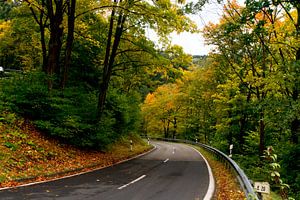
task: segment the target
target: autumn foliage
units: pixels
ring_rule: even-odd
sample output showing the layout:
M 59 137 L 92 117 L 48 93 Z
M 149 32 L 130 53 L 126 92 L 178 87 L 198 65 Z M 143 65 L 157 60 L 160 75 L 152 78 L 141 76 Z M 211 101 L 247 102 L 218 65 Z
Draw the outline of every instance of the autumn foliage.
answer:
M 16 115 L 9 113 L 5 113 L 6 117 L 4 118 L 0 118 L 0 166 L 1 170 L 0 175 L 0 187 L 6 187 L 18 185 L 28 182 L 45 180 L 76 173 L 87 171 L 93 169 L 109 166 L 120 161 L 147 150 L 149 147 L 143 143 L 136 137 L 132 137 L 129 139 L 134 140 L 135 145 L 133 151 L 130 151 L 130 144 L 127 139 L 118 140 L 118 145 L 112 145 L 105 151 L 86 150 L 80 149 L 70 145 L 64 144 L 57 140 L 49 138 L 35 129 L 35 127 L 28 122 L 21 119 L 16 119 Z

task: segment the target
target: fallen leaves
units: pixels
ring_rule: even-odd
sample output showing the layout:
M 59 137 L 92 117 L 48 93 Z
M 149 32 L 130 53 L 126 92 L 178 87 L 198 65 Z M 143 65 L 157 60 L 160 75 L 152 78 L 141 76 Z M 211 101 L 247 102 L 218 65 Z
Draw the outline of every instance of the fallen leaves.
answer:
M 89 150 L 84 150 L 76 148 L 72 146 L 59 143 L 59 141 L 48 138 L 44 135 L 36 130 L 31 124 L 25 122 L 21 123 L 19 122 L 12 124 L 7 124 L 0 122 L 0 170 L 0 187 L 11 187 L 35 181 L 41 181 L 58 178 L 59 177 L 76 173 L 88 171 L 94 169 L 105 167 L 143 152 L 149 149 L 149 146 L 144 145 L 144 143 L 133 138 L 127 138 L 135 140 L 135 146 L 132 152 L 124 140 L 118 144 L 113 145 L 108 152 L 104 152 Z M 18 148 L 12 148 L 15 144 Z
M 226 165 L 218 160 L 210 154 L 199 148 L 197 148 L 205 157 L 208 161 L 212 169 L 216 184 L 216 188 L 214 198 L 216 200 L 241 200 L 246 199 L 244 192 L 242 191 L 241 190 L 234 175 L 232 173 L 226 166 Z

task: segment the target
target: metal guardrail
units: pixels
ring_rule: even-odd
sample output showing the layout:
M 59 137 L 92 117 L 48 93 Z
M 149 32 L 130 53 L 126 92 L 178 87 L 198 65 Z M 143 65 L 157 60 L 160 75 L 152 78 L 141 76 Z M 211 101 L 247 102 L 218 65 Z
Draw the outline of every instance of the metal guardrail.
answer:
M 199 146 L 210 152 L 214 154 L 225 162 L 229 164 L 230 168 L 233 170 L 236 175 L 238 182 L 239 180 L 240 185 L 244 192 L 248 200 L 259 200 L 258 196 L 257 195 L 254 190 L 250 181 L 244 172 L 238 165 L 237 163 L 228 156 L 219 150 L 204 144 L 200 143 L 192 142 L 194 141 L 176 139 L 162 138 L 151 138 L 153 139 L 172 142 L 177 142 L 190 144 L 194 145 Z

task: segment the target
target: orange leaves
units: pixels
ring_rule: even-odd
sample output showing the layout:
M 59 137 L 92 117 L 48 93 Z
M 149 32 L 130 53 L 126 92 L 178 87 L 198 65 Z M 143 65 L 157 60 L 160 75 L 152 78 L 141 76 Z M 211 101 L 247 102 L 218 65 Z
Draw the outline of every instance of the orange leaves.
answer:
M 212 161 L 213 163 L 213 172 L 216 180 L 217 186 L 217 195 L 216 199 L 219 200 L 240 200 L 245 199 L 244 193 L 242 192 L 240 188 L 238 188 L 235 177 L 231 174 L 230 170 L 225 167 L 224 164 L 216 161 Z
M 154 102 L 155 98 L 154 94 L 152 93 L 150 93 L 146 96 L 145 103 L 150 104 Z
M 212 169 L 214 178 L 215 178 L 216 186 L 215 197 L 212 199 L 221 200 L 242 200 L 246 199 L 245 195 L 241 190 L 234 175 L 232 173 L 228 168 L 226 168 L 225 164 L 212 157 L 212 155 L 200 149 L 199 148 L 200 151 L 205 157 L 208 161 Z

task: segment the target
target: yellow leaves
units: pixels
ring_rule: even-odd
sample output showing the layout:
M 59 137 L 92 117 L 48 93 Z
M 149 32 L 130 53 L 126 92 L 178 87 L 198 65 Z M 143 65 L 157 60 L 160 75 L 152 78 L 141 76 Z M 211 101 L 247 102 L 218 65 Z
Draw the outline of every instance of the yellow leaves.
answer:
M 179 114 L 181 106 L 180 100 L 181 96 L 180 88 L 175 84 L 167 84 L 161 86 L 157 88 L 155 92 L 148 94 L 145 100 L 143 105 L 141 105 L 142 114 L 143 114 L 145 121 L 147 125 L 147 129 L 157 133 L 163 127 L 163 123 L 167 120 L 171 120 Z
M 0 20 L 0 39 L 3 38 L 6 33 L 7 33 L 11 26 L 11 22 L 9 21 L 5 21 L 1 22 Z

